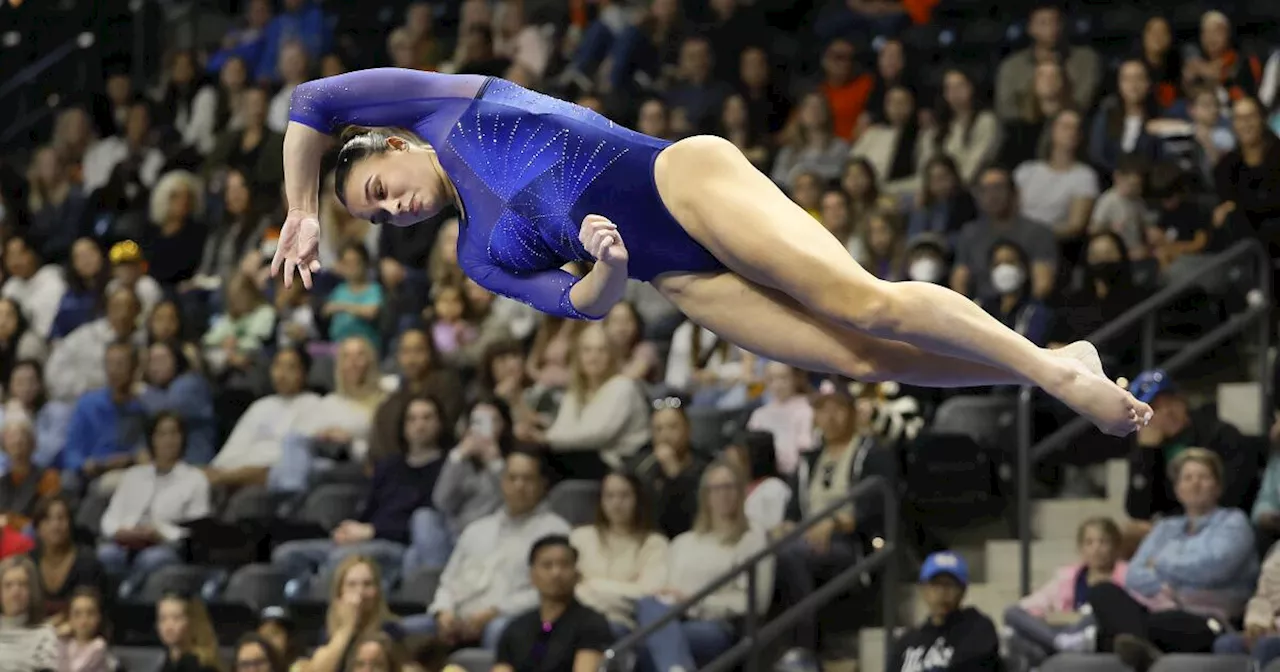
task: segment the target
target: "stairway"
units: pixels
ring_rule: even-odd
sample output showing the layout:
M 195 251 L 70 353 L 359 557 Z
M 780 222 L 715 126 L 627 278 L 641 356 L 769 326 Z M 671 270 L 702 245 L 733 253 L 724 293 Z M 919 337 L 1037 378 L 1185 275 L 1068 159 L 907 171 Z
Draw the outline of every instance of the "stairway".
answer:
M 1128 519 L 1123 510 L 1128 481 L 1128 461 L 1112 460 L 1106 464 L 1106 498 L 1041 500 L 1032 502 L 1032 529 L 1036 539 L 1031 546 L 1031 581 L 1033 589 L 1050 579 L 1057 568 L 1078 561 L 1075 538 L 1078 526 L 1091 517 L 1108 516 L 1122 524 Z M 976 607 L 994 620 L 999 629 L 1004 610 L 1019 598 L 1020 555 L 1018 540 L 994 539 L 975 544 L 962 544 L 953 549 L 969 562 L 972 582 L 966 594 L 966 604 Z M 1269 427 L 1259 427 L 1258 415 L 1260 388 L 1254 383 L 1221 384 L 1217 390 L 1219 414 L 1222 420 L 1232 423 L 1248 434 L 1265 433 Z M 884 629 L 863 629 L 859 636 L 859 671 L 878 672 L 885 668 Z M 897 622 L 899 626 L 916 623 L 924 617 L 925 609 L 915 585 L 903 585 L 898 592 L 901 597 Z

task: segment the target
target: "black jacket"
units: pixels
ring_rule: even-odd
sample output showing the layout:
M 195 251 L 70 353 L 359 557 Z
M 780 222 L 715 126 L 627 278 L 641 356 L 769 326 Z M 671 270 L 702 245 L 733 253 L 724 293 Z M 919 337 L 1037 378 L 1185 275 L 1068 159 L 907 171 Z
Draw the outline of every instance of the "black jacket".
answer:
M 989 618 L 970 606 L 953 613 L 939 627 L 929 620 L 904 634 L 896 644 L 889 670 L 896 672 L 997 672 L 1003 669 L 999 651 L 999 642 L 994 624 Z

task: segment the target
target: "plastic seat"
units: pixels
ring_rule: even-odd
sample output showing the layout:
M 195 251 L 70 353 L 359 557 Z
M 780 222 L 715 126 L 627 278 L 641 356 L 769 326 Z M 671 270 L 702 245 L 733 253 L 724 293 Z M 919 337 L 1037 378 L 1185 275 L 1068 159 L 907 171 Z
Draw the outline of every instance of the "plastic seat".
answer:
M 152 604 L 168 593 L 177 593 L 188 595 L 199 596 L 204 583 L 210 577 L 211 571 L 209 567 L 178 564 L 164 566 L 147 576 L 135 594 L 131 595 L 121 595 L 121 597 L 145 604 Z
M 361 485 L 342 483 L 330 483 L 316 488 L 305 499 L 297 514 L 304 521 L 316 523 L 327 530 L 331 530 L 345 520 L 355 518 L 366 495 L 366 488 Z
M 489 672 L 493 667 L 495 658 L 493 653 L 485 649 L 479 648 L 466 648 L 453 653 L 448 659 L 450 664 L 459 666 L 468 672 Z
M 164 665 L 166 654 L 164 649 L 156 647 L 141 647 L 120 646 L 111 648 L 111 653 L 117 659 L 119 672 L 153 672 Z
M 282 568 L 270 564 L 260 563 L 242 567 L 233 573 L 225 588 L 217 598 L 217 602 L 243 604 L 255 610 L 279 603 L 283 598 L 285 584 L 289 578 Z
M 1233 655 L 1216 655 L 1203 654 L 1199 655 L 1177 654 L 1169 654 L 1161 657 L 1152 667 L 1150 672 L 1249 672 L 1254 669 L 1252 660 L 1249 656 Z
M 433 567 L 424 567 L 416 570 L 404 578 L 395 594 L 396 600 L 426 606 L 432 601 L 439 585 L 442 569 Z
M 1011 448 L 1003 438 L 1013 436 L 1009 433 L 1017 425 L 1017 401 L 1006 397 L 966 395 L 949 398 L 939 407 L 930 431 L 939 434 L 968 436 L 985 449 L 1004 449 Z
M 589 524 L 594 520 L 601 487 L 599 481 L 575 480 L 561 481 L 552 488 L 547 498 L 549 508 L 564 519 L 573 527 Z
M 1120 661 L 1116 656 L 1108 654 L 1086 654 L 1064 653 L 1053 656 L 1038 667 L 1041 672 L 1132 672 L 1131 668 Z
M 279 496 L 272 493 L 263 486 L 249 486 L 240 489 L 230 496 L 222 511 L 221 518 L 228 522 L 233 522 L 270 519 L 275 515 L 280 502 Z

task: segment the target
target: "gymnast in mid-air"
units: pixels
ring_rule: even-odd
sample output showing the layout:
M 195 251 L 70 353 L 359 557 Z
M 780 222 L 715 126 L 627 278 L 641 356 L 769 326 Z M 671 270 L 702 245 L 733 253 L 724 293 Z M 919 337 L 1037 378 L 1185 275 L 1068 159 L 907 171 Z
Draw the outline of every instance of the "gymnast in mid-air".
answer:
M 598 320 L 623 298 L 628 278 L 651 283 L 691 320 L 750 352 L 807 370 L 869 380 L 937 387 L 1036 384 L 1111 435 L 1127 435 L 1149 422 L 1152 410 L 1105 376 L 1094 345 L 1081 341 L 1053 351 L 1035 346 L 958 293 L 926 282 L 883 282 L 857 264 L 839 241 L 761 173 L 728 140 L 704 135 L 672 143 L 626 129 L 593 112 L 497 78 L 386 68 L 349 73 L 301 84 L 293 93 L 283 156 L 288 214 L 271 270 L 290 284 L 296 271 L 307 288 L 318 269 L 320 164 L 334 133 L 343 133 L 334 175 L 338 198 L 353 215 L 384 225 L 411 226 L 454 204 L 462 215 L 457 254 L 461 269 L 481 286 L 555 316 Z M 592 262 L 580 278 L 562 269 L 572 262 Z

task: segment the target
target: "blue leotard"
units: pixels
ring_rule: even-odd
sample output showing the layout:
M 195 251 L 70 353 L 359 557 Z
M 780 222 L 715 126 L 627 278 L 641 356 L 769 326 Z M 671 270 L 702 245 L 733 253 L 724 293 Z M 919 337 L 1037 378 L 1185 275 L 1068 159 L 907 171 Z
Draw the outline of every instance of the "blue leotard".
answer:
M 490 291 L 519 300 L 551 315 L 593 320 L 577 310 L 568 297 L 576 278 L 560 268 L 569 262 L 592 260 L 577 238 L 582 220 L 591 213 L 603 216 L 616 223 L 629 253 L 629 276 L 644 282 L 668 271 L 704 272 L 724 268 L 717 259 L 688 235 L 663 204 L 654 181 L 653 164 L 659 152 L 671 143 L 626 129 L 585 108 L 525 89 L 504 80 L 470 75 L 448 75 L 382 67 L 312 81 L 297 87 L 292 97 L 290 119 L 329 134 L 345 125 L 392 126 L 410 129 L 435 148 L 442 166 L 457 189 L 465 214 L 459 236 L 458 260 L 465 273 Z

